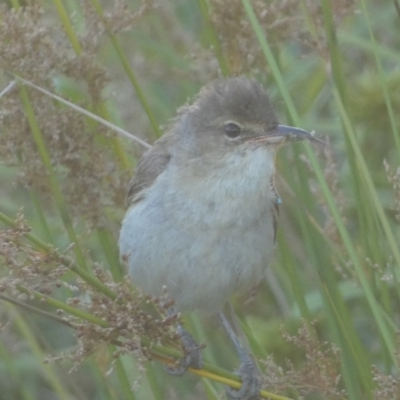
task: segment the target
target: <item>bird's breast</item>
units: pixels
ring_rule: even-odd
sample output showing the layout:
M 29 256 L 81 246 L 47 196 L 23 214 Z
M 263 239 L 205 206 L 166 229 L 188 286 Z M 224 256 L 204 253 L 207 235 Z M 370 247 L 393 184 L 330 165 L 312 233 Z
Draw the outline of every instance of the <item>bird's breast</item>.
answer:
M 253 154 L 253 158 L 248 157 L 244 162 L 236 158 L 224 160 L 225 164 L 208 172 L 195 163 L 185 167 L 174 165 L 158 177 L 154 185 L 147 190 L 143 200 L 131 206 L 123 222 L 119 241 L 121 254 L 125 256 L 132 279 L 148 293 L 157 296 L 162 295 L 162 289 L 165 284 L 168 292 L 176 302 L 176 308 L 182 311 L 200 309 L 208 312 L 220 308 L 235 290 L 251 286 L 261 279 L 273 253 L 273 216 L 272 212 L 275 196 L 270 185 L 274 165 L 263 157 Z
M 177 218 L 185 220 L 189 214 L 198 224 L 213 226 L 219 225 L 226 226 L 252 224 L 261 217 L 268 218 L 272 205 L 276 200 L 276 194 L 272 186 L 272 179 L 274 170 L 273 157 L 260 148 L 254 151 L 240 154 L 235 153 L 227 155 L 218 163 L 212 166 L 205 166 L 196 160 L 185 167 L 173 166 L 169 176 L 165 176 L 164 207 L 169 210 L 177 209 Z

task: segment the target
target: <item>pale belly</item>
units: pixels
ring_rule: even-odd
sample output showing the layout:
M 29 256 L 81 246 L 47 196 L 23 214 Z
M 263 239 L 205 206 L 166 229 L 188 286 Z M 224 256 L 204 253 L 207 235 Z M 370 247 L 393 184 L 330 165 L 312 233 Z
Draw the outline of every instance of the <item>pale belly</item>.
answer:
M 207 215 L 199 219 L 197 211 L 188 212 L 183 206 L 180 210 L 185 217 L 176 218 L 160 207 L 147 207 L 139 203 L 128 211 L 122 225 L 119 244 L 121 257 L 127 261 L 127 266 L 133 283 L 152 296 L 162 296 L 164 286 L 169 296 L 175 300 L 176 309 L 182 311 L 200 310 L 212 312 L 221 308 L 233 292 L 247 289 L 260 280 L 273 255 L 274 244 L 271 208 L 265 207 L 261 209 L 248 220 L 243 220 L 240 215 L 233 214 L 228 225 L 225 220 L 220 221 L 218 211 L 214 215 L 208 210 Z
M 273 256 L 274 241 L 273 214 L 275 195 L 269 185 L 273 170 L 273 157 L 265 157 L 265 150 L 260 149 L 237 157 L 226 158 L 224 167 L 210 176 L 199 176 L 190 180 L 196 173 L 192 171 L 186 176 L 189 166 L 183 171 L 172 166 L 167 174 L 160 175 L 157 179 L 157 185 L 153 185 L 146 193 L 146 198 L 129 209 L 122 223 L 119 243 L 121 259 L 126 263 L 133 283 L 148 294 L 158 297 L 162 295 L 164 286 L 169 296 L 174 299 L 176 309 L 182 311 L 200 310 L 210 312 L 220 309 L 235 291 L 244 290 L 256 284 L 262 277 Z

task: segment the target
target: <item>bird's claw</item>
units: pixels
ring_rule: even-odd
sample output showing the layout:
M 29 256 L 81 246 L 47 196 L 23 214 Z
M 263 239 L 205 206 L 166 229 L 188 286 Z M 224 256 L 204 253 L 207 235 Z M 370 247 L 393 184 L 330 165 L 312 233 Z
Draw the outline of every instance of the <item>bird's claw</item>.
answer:
M 184 374 L 187 370 L 187 369 L 191 367 L 195 369 L 202 369 L 203 365 L 200 348 L 199 346 L 190 334 L 185 330 L 182 327 L 179 332 L 181 339 L 184 353 L 184 357 L 179 360 L 178 365 L 170 366 L 165 366 L 165 370 L 171 375 L 180 376 Z
M 241 388 L 237 390 L 230 387 L 226 389 L 227 398 L 230 400 L 256 400 L 260 398 L 259 395 L 261 387 L 261 379 L 254 361 L 249 357 L 247 361 L 243 361 L 238 371 L 238 374 L 241 378 L 242 383 Z

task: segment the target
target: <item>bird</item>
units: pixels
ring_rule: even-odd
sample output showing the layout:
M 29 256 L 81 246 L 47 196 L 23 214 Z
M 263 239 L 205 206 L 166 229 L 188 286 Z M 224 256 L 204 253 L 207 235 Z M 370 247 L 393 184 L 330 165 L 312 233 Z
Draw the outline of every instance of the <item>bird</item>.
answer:
M 243 76 L 218 79 L 203 87 L 192 102 L 181 107 L 165 132 L 139 160 L 127 194 L 128 209 L 122 222 L 119 240 L 120 257 L 127 268 L 132 281 L 142 292 L 160 298 L 166 293 L 173 302 L 173 309 L 182 313 L 197 311 L 208 313 L 217 313 L 241 358 L 239 372 L 243 383 L 239 390 L 227 389 L 227 397 L 247 400 L 257 398 L 260 388 L 260 379 L 255 370 L 254 361 L 242 345 L 221 310 L 233 294 L 254 287 L 263 277 L 273 258 L 280 200 L 274 185 L 275 157 L 277 150 L 285 143 L 303 140 L 319 142 L 313 135 L 302 129 L 279 124 L 277 115 L 267 92 L 259 82 Z M 181 326 L 179 330 L 187 357 L 181 363 L 180 374 L 190 366 L 201 368 L 201 357 L 192 337 Z

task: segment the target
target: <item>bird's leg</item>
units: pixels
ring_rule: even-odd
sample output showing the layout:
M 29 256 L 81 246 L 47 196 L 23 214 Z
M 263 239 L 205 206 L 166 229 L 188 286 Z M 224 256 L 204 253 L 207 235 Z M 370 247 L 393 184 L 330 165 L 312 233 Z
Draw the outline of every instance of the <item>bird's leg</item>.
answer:
M 171 375 L 180 376 L 184 374 L 189 367 L 197 369 L 203 369 L 203 364 L 201 354 L 201 349 L 194 339 L 190 333 L 186 331 L 179 322 L 177 330 L 180 337 L 184 353 L 184 357 L 179 360 L 178 366 L 165 366 L 165 370 Z M 174 313 L 173 309 L 169 308 L 168 313 L 169 315 L 173 315 Z
M 242 384 L 241 388 L 237 390 L 228 387 L 226 391 L 228 399 L 252 400 L 255 400 L 259 398 L 259 394 L 261 387 L 261 378 L 257 366 L 249 353 L 240 342 L 238 338 L 224 314 L 220 311 L 217 315 L 229 336 L 241 360 L 241 364 L 237 372 L 241 378 Z

